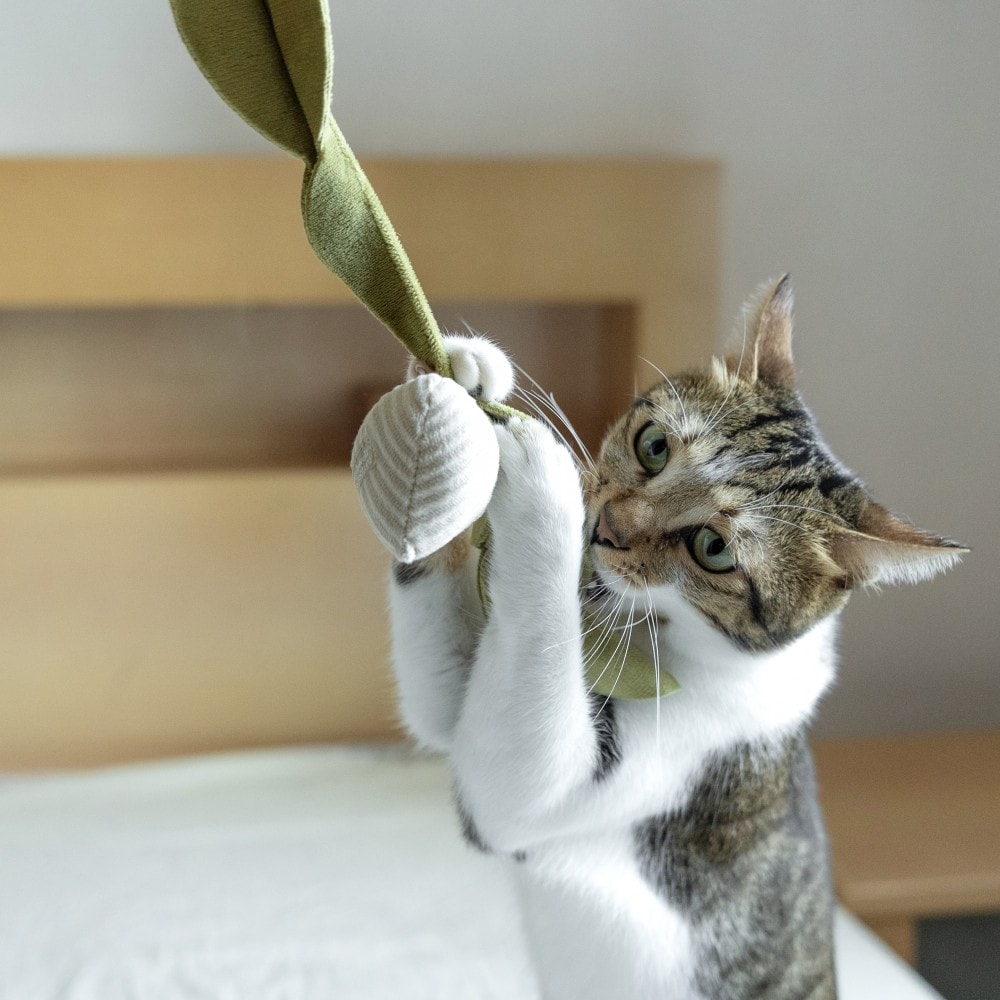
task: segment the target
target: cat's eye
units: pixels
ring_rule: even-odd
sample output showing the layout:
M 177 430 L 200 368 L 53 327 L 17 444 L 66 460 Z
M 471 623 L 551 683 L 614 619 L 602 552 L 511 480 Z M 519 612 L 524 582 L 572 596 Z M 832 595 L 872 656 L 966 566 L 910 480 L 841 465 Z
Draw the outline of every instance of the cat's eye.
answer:
M 648 423 L 637 434 L 634 441 L 634 450 L 637 458 L 645 470 L 651 474 L 656 474 L 664 469 L 668 461 L 669 451 L 665 433 L 653 423 Z
M 715 531 L 707 527 L 703 527 L 696 532 L 690 541 L 690 548 L 692 555 L 699 565 L 708 571 L 718 573 L 732 571 L 735 567 L 735 561 L 725 539 Z

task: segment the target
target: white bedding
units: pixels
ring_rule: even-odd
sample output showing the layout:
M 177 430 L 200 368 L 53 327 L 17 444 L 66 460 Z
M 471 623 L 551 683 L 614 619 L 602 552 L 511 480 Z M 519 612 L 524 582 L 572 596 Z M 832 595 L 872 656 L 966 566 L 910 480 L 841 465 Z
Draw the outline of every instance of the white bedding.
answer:
M 451 808 L 448 776 L 441 761 L 392 749 L 324 747 L 240 752 L 81 773 L 0 777 L 0 1000 L 377 1000 L 533 1000 L 537 997 L 511 896 L 497 866 L 462 844 Z M 926 1000 L 936 995 L 853 919 L 841 912 L 836 923 L 842 1000 Z

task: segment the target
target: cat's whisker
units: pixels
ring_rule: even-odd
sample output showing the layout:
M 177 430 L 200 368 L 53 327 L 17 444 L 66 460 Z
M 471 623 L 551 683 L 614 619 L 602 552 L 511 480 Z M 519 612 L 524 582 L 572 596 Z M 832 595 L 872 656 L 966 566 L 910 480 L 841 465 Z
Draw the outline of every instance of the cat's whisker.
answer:
M 729 373 L 726 367 L 724 359 L 718 359 L 721 373 L 725 373 L 729 380 L 729 387 L 725 397 L 718 406 L 713 409 L 708 421 L 709 425 L 707 430 L 711 431 L 729 414 L 725 412 L 725 407 L 740 382 L 738 372 L 741 370 L 744 358 L 747 340 L 747 323 L 745 314 L 743 320 L 743 333 L 740 356 L 735 373 Z M 716 362 L 713 358 L 713 367 Z
M 570 434 L 588 465 L 593 468 L 595 464 L 593 457 L 573 425 L 551 391 L 546 390 L 537 380 L 520 366 L 515 363 L 514 367 L 533 385 L 535 390 L 534 394 L 543 404 L 549 408 L 562 425 Z
M 533 414 L 541 420 L 555 432 L 561 435 L 561 431 L 555 424 L 551 415 L 543 404 L 544 400 L 537 393 L 519 384 L 514 387 L 512 396 L 527 406 Z
M 592 641 L 588 650 L 584 643 L 584 655 L 582 659 L 585 666 L 588 666 L 601 656 L 605 648 L 612 639 L 614 632 L 613 628 L 604 627 Z M 591 635 L 594 631 L 598 631 L 597 626 L 593 629 L 585 632 L 581 638 Z
M 624 595 L 611 590 L 603 585 L 596 576 L 582 587 L 580 592 L 585 603 L 590 604 L 602 602 L 605 608 L 610 603 L 609 598 L 614 597 L 618 597 L 618 606 L 625 600 Z M 588 590 L 596 589 L 597 595 L 588 595 Z
M 581 471 L 591 475 L 595 466 L 592 458 L 574 430 L 570 426 L 571 440 L 546 408 L 549 403 L 531 390 L 518 386 L 513 393 L 514 398 L 526 406 L 532 414 L 544 423 L 562 442 L 570 452 Z
M 625 627 L 619 630 L 621 634 L 613 651 L 607 658 L 606 664 L 589 689 L 591 693 L 618 657 L 619 653 L 622 652 L 622 664 L 611 690 L 616 686 L 621 677 L 627 658 L 627 650 L 635 624 L 634 618 L 636 598 L 633 594 L 631 606 L 627 615 Z M 605 642 L 602 646 L 595 650 L 592 659 L 603 653 Z M 618 606 L 619 610 L 623 604 L 626 596 L 622 595 L 622 600 Z
M 513 396 L 527 406 L 535 416 L 548 426 L 570 452 L 579 468 L 587 474 L 593 474 L 596 465 L 588 450 L 571 425 L 566 424 L 561 416 L 558 423 L 546 408 L 548 403 L 529 390 L 518 387 Z M 568 428 L 569 434 L 564 430 L 564 424 Z
M 645 588 L 648 607 L 647 623 L 650 639 L 654 671 L 656 703 L 656 737 L 658 746 L 661 738 L 661 677 L 658 638 L 658 624 L 654 609 L 653 599 L 647 582 Z
M 744 455 L 740 456 L 740 463 L 743 468 L 749 470 L 762 466 L 767 466 L 774 463 L 775 457 L 773 453 L 761 453 Z M 767 495 L 772 496 L 781 491 L 780 486 Z M 734 408 L 733 412 L 738 409 Z
M 581 642 L 587 637 L 598 631 L 602 631 L 601 640 L 608 634 L 605 628 L 608 618 L 606 617 L 600 621 L 584 627 L 581 632 L 543 647 L 542 651 L 546 653 L 577 642 Z
M 737 367 L 737 371 L 741 367 L 744 359 L 746 346 L 748 339 L 748 320 L 747 313 L 745 310 L 742 315 L 743 325 L 743 332 L 741 348 L 740 363 Z
M 755 526 L 748 524 L 744 524 L 740 526 L 743 531 L 752 538 L 758 547 L 762 563 L 766 558 L 766 549 L 760 533 Z
M 755 400 L 751 398 L 733 406 L 729 410 L 725 410 L 720 407 L 718 411 L 714 408 L 708 420 L 708 424 L 705 429 L 704 433 L 708 433 L 714 430 L 725 420 L 745 407 L 754 405 Z M 722 405 L 729 399 L 728 394 Z M 771 460 L 772 456 L 767 459 Z
M 591 645 L 591 649 L 583 656 L 583 662 L 588 665 L 600 656 L 608 644 L 614 637 L 616 633 L 624 633 L 630 630 L 633 623 L 626 623 L 621 625 L 614 625 L 606 627 Z M 597 630 L 596 625 L 593 629 L 585 630 L 583 634 L 561 643 L 556 643 L 551 648 L 556 648 L 567 643 L 586 636 Z
M 726 414 L 725 410 L 734 390 L 735 389 L 731 386 L 722 400 L 711 408 L 706 418 L 707 422 L 705 433 L 711 433 Z
M 773 515 L 768 515 L 757 512 L 754 512 L 753 517 L 759 518 L 787 525 L 805 533 L 809 532 L 808 528 L 793 521 Z
M 588 665 L 601 655 L 617 628 L 617 623 L 626 598 L 623 593 L 600 622 L 584 631 L 582 638 L 596 631 L 600 633 L 592 643 L 592 647 L 583 658 L 584 666 Z
M 629 616 L 629 627 L 627 632 L 623 637 L 625 641 L 624 644 L 619 644 L 615 651 L 615 657 L 621 651 L 621 663 L 614 681 L 610 689 L 608 697 L 612 697 L 617 686 L 621 680 L 627 663 L 628 651 L 629 646 L 634 629 L 638 623 L 634 619 L 636 597 L 634 595 Z
M 588 689 L 588 695 L 593 694 L 614 662 L 614 658 L 618 656 L 619 647 L 616 647 L 612 656 L 609 656 L 604 666 L 598 675 L 594 678 L 593 682 Z M 595 715 L 595 721 L 600 715 L 613 695 L 614 688 L 620 679 L 625 661 L 623 656 L 622 664 L 611 686 L 609 693 Z
M 648 359 L 640 356 L 640 359 L 654 369 L 669 387 L 673 393 L 676 400 L 681 409 L 682 419 L 686 425 L 688 421 L 688 414 L 682 397 L 673 382 L 661 369 Z
M 615 623 L 605 629 L 601 651 L 613 637 L 615 633 L 619 633 L 618 642 L 612 655 L 612 659 L 617 655 L 623 644 L 627 646 L 631 639 L 632 631 L 637 624 L 641 624 L 642 619 L 637 623 L 635 619 L 635 596 L 632 597 L 632 605 L 622 622 L 621 617 L 621 610 L 625 603 L 625 596 L 623 595 L 617 606 Z
M 628 634 L 624 633 L 608 662 L 608 664 L 602 671 L 591 687 L 591 692 L 621 651 L 621 664 L 607 696 L 595 716 L 594 721 L 599 717 L 614 694 L 615 689 L 623 676 L 627 660 L 628 642 L 631 636 L 631 629 Z M 634 615 L 636 596 L 633 596 L 628 619 L 631 621 Z M 624 639 L 624 646 L 621 644 Z
M 748 317 L 745 309 L 742 315 L 743 326 L 743 330 L 741 342 L 741 349 L 739 361 L 736 368 L 736 377 L 738 380 L 738 374 L 742 369 L 745 358 L 745 354 L 748 341 Z
M 757 503 L 753 504 L 745 505 L 743 509 L 757 511 L 761 510 L 780 509 L 793 509 L 805 511 L 821 515 L 837 521 L 844 526 L 848 526 L 847 521 L 842 517 L 834 512 L 807 505 L 787 503 Z M 779 489 L 774 492 L 780 492 Z
M 674 414 L 660 404 L 655 403 L 651 403 L 650 406 L 654 414 L 660 417 L 670 431 L 679 438 L 683 437 L 684 432 L 683 427 Z
M 765 504 L 782 491 L 782 487 L 779 485 L 766 494 L 760 495 L 756 501 L 743 505 L 746 507 L 751 507 L 758 506 Z M 759 457 L 763 458 L 765 456 L 752 456 L 755 458 Z

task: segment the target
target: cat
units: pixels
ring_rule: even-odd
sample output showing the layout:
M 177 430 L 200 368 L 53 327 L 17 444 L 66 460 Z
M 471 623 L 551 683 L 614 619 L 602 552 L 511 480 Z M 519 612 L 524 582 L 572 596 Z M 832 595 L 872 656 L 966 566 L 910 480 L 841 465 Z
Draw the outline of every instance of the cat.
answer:
M 836 618 L 853 590 L 861 586 L 925 579 L 954 564 L 964 550 L 889 514 L 827 449 L 797 392 L 791 351 L 792 291 L 787 275 L 745 306 L 742 343 L 703 372 L 665 378 L 639 397 L 609 432 L 594 463 L 579 471 L 568 449 L 537 419 L 497 424 L 501 471 L 487 513 L 492 535 L 485 613 L 476 585 L 477 552 L 464 534 L 425 560 L 395 565 L 390 588 L 391 628 L 402 719 L 417 741 L 450 757 L 458 809 L 468 839 L 510 868 L 544 1000 L 827 1000 L 836 996 L 832 935 L 833 900 L 826 845 L 805 731 L 819 699 L 833 679 Z M 585 628 L 609 649 L 607 670 L 626 646 L 646 651 L 651 667 L 681 685 L 671 697 L 631 700 L 593 693 L 586 679 Z M 510 365 L 498 348 L 479 338 L 447 338 L 457 377 L 472 394 L 500 400 L 514 385 Z M 583 559 L 594 567 L 580 592 Z

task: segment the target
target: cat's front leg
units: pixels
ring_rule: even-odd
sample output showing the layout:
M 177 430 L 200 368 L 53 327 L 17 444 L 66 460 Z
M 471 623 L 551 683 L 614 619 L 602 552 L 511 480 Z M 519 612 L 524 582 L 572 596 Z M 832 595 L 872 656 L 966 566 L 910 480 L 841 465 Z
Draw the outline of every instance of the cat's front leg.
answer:
M 458 723 L 452 758 L 462 800 L 487 842 L 500 849 L 517 850 L 594 775 L 598 745 L 583 670 L 579 591 L 584 513 L 579 477 L 571 456 L 543 424 L 527 419 L 496 428 L 500 446 L 500 474 L 488 511 L 493 547 L 488 580 L 489 618 L 478 649 Z
M 475 560 L 467 531 L 430 557 L 411 563 L 394 563 L 389 589 L 391 634 L 400 715 L 410 734 L 423 746 L 441 752 L 449 752 L 463 691 L 474 656 L 477 625 L 482 615 L 475 584 Z
M 422 745 L 445 752 L 451 749 L 453 733 L 483 618 L 476 585 L 477 554 L 472 548 L 467 530 L 434 554 L 411 563 L 395 563 L 390 586 L 391 634 L 401 716 L 408 730 Z M 511 364 L 500 349 L 481 337 L 444 336 L 455 380 L 474 398 L 500 402 L 513 390 L 514 378 Z M 414 359 L 409 368 L 410 379 L 427 371 Z

